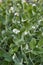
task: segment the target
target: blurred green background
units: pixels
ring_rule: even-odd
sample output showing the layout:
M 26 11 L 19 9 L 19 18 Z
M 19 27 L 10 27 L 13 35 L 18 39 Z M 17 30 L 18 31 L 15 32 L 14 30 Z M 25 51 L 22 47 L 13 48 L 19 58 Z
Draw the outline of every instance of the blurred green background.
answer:
M 43 65 L 43 0 L 0 0 L 0 65 Z

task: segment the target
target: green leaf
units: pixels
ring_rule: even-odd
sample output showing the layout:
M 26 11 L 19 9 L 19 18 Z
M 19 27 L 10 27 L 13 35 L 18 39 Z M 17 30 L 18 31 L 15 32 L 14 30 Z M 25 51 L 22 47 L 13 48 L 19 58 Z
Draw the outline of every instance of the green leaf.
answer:
M 40 47 L 43 47 L 43 38 L 41 38 L 38 43 L 39 48 Z
M 36 39 L 34 38 L 33 37 L 29 44 L 30 45 L 30 49 L 34 50 L 33 49 L 35 48 L 36 44 Z
M 0 49 L 0 57 L 4 57 L 5 60 L 9 62 L 13 61 L 12 60 L 11 55 L 1 48 Z
M 14 52 L 13 58 L 13 62 L 14 61 L 16 65 L 23 65 L 22 62 L 21 60 L 20 62 L 20 60 Z

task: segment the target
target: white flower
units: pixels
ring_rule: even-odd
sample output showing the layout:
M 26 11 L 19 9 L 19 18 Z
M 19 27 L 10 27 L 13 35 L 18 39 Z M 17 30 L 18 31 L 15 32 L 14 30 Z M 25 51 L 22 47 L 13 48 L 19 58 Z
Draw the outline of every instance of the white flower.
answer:
M 33 29 L 35 29 L 35 26 L 32 26 Z
M 36 45 L 36 48 L 38 48 L 38 45 Z
M 21 31 L 17 29 L 13 29 L 13 31 L 16 35 L 17 34 Z
M 27 0 L 22 0 L 22 3 L 25 3 L 26 1 Z
M 22 17 L 22 22 L 24 22 L 28 20 L 24 20 Z
M 29 34 L 30 35 L 31 35 L 29 31 L 25 31 L 24 34 L 25 35 Z
M 10 10 L 14 10 L 13 6 L 12 8 L 11 6 Z
M 12 58 L 14 60 L 16 55 L 15 52 Z
M 28 51 L 28 44 L 26 44 L 26 48 Z
M 10 7 L 9 12 L 10 14 L 11 12 L 14 13 L 14 8 L 12 7 Z
M 36 6 L 36 4 L 32 4 L 32 6 Z
M 25 30 L 24 35 L 27 35 L 29 33 L 26 31 Z
M 16 12 L 14 15 L 17 16 L 19 16 L 19 13 Z
M 18 6 L 21 4 L 17 3 Z

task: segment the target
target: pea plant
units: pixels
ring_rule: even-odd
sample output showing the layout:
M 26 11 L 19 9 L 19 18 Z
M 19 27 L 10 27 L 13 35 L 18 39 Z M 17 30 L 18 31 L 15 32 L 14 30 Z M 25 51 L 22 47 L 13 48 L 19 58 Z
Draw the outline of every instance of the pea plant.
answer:
M 41 0 L 37 2 L 32 3 L 31 1 L 30 3 L 25 1 L 26 0 L 0 0 L 0 65 L 43 65 L 43 1 Z

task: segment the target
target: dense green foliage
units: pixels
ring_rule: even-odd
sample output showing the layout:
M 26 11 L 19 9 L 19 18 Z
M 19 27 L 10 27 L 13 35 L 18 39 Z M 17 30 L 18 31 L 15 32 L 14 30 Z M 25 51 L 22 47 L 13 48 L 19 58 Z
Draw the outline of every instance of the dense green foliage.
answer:
M 4 1 L 0 3 L 0 65 L 43 65 L 43 2 L 41 2 L 41 1 L 37 3 L 38 2 L 34 3 L 28 3 L 24 2 L 24 3 L 20 0 L 2 0 Z

